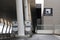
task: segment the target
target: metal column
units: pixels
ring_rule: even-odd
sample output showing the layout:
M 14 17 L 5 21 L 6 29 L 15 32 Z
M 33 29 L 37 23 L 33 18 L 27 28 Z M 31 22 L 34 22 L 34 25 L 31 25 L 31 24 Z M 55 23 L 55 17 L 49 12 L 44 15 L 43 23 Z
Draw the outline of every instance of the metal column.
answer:
M 28 21 L 29 19 L 29 18 L 28 14 L 29 16 L 28 11 L 28 0 L 24 0 L 24 7 L 25 11 L 24 9 L 25 13 L 25 21 Z
M 24 6 L 25 18 L 25 26 L 31 26 L 31 19 L 30 18 L 31 16 L 29 12 L 30 11 L 29 7 L 29 3 L 28 0 L 24 0 Z

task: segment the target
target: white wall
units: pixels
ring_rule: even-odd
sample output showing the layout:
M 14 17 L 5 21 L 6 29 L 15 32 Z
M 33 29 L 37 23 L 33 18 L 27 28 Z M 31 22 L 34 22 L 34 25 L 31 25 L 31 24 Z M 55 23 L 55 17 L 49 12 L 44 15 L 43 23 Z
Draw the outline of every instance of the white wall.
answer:
M 49 27 L 51 28 L 47 27 L 44 27 L 44 29 L 52 29 L 53 31 L 54 28 L 53 27 L 55 27 L 55 29 L 58 29 L 59 28 L 60 30 L 60 26 L 59 27 L 57 27 L 59 25 L 60 25 L 60 4 L 60 0 L 44 0 L 44 7 L 47 8 L 53 8 L 53 16 L 44 16 L 44 25 L 50 25 L 54 25 L 52 26 Z M 53 26 L 55 25 L 58 25 L 56 26 Z

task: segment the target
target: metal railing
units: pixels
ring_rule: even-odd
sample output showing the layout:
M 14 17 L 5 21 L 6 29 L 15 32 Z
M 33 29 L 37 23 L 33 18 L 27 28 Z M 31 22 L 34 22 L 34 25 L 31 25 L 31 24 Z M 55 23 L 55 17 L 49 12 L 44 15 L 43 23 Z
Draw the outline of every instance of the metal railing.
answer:
M 51 24 L 53 25 L 37 25 L 35 30 L 43 30 L 41 31 L 47 30 L 48 33 L 48 30 L 52 30 L 54 34 L 60 34 L 60 25 L 55 25 Z

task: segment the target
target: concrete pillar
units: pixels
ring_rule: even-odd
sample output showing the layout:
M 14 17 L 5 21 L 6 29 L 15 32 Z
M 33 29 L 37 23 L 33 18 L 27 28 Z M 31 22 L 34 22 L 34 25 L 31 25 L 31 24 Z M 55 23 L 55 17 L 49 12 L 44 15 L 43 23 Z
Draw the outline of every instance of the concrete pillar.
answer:
M 18 36 L 24 36 L 25 35 L 24 30 L 24 25 L 23 14 L 23 5 L 22 0 L 16 0 L 16 5 L 17 11 L 17 15 L 18 27 Z

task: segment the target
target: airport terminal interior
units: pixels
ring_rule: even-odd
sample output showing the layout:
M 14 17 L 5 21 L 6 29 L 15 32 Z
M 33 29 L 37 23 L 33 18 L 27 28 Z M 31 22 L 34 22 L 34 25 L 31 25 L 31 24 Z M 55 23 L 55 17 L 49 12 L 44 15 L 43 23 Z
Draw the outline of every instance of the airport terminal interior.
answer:
M 60 40 L 60 0 L 0 0 L 0 40 Z

